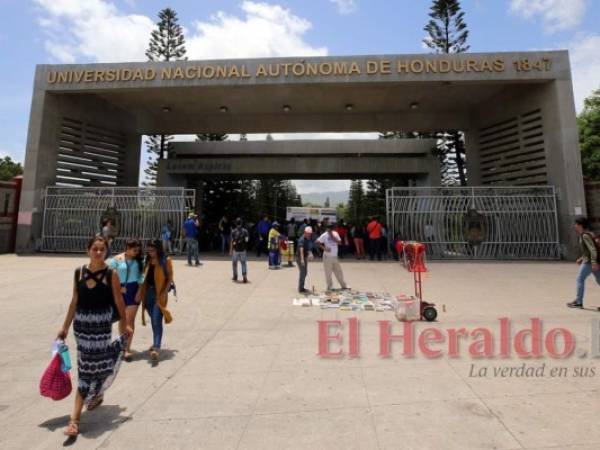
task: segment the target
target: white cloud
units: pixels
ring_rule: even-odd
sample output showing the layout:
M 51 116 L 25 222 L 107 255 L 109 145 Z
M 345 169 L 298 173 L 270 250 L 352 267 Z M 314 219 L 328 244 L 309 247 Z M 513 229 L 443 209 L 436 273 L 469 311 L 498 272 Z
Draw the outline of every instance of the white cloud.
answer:
M 579 112 L 583 106 L 583 100 L 595 90 L 600 88 L 600 34 L 596 33 L 580 33 L 569 43 L 570 56 L 572 71 L 576 107 Z
M 145 52 L 150 34 L 154 24 L 150 18 L 140 15 L 126 15 L 120 12 L 112 3 L 102 0 L 35 0 L 45 15 L 38 21 L 48 35 L 44 45 L 51 56 L 59 62 L 70 63 L 83 60 L 88 61 L 103 62 L 142 61 L 146 59 Z
M 539 16 L 542 18 L 544 29 L 549 33 L 571 29 L 579 25 L 586 11 L 588 4 L 588 0 L 511 0 L 509 9 L 511 13 L 521 16 L 527 19 Z
M 339 14 L 349 14 L 353 13 L 357 11 L 358 7 L 355 0 L 328 0 L 332 3 L 333 3 L 337 6 Z
M 209 22 L 196 22 L 192 34 L 186 37 L 188 54 L 191 59 L 216 58 L 239 58 L 262 57 L 291 56 L 313 56 L 326 55 L 328 50 L 324 47 L 313 47 L 305 41 L 303 36 L 311 27 L 310 22 L 293 14 L 290 10 L 277 5 L 245 1 L 240 6 L 245 15 L 241 18 L 237 16 L 219 12 L 212 16 Z
M 155 25 L 153 20 L 146 16 L 122 13 L 114 4 L 106 0 L 35 0 L 43 15 L 37 21 L 48 35 L 44 45 L 48 53 L 58 62 L 69 63 L 84 61 L 105 62 L 140 61 L 146 60 L 145 53 L 151 32 Z M 242 17 L 218 11 L 209 21 L 196 21 L 192 30 L 185 30 L 187 55 L 191 59 L 268 57 L 275 56 L 314 56 L 327 54 L 327 48 L 313 46 L 305 41 L 304 35 L 312 27 L 310 22 L 293 14 L 290 10 L 277 5 L 248 1 L 243 1 L 241 5 Z

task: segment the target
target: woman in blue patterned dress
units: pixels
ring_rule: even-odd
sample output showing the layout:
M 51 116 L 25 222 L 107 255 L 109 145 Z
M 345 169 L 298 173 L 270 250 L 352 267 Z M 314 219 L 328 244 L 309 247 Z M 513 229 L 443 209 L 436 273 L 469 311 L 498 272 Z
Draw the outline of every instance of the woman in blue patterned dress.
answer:
M 79 432 L 79 422 L 84 403 L 89 411 L 102 404 L 104 391 L 112 384 L 120 365 L 128 338 L 133 332 L 126 322 L 125 308 L 117 273 L 108 268 L 105 262 L 108 245 L 106 239 L 101 236 L 96 236 L 89 241 L 87 248 L 90 259 L 89 263 L 75 270 L 73 296 L 62 328 L 58 334 L 58 338 L 65 339 L 72 322 L 74 335 L 77 344 L 78 386 L 72 414 L 65 435 L 77 436 Z M 112 328 L 114 307 L 118 309 L 120 337 L 112 342 Z

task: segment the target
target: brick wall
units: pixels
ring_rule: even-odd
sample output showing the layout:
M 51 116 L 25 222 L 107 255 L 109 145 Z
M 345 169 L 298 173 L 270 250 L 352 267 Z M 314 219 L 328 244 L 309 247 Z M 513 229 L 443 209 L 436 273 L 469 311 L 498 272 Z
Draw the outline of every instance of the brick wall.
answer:
M 585 183 L 585 188 L 587 208 L 587 216 L 592 223 L 592 229 L 600 232 L 600 182 L 591 182 L 589 181 Z

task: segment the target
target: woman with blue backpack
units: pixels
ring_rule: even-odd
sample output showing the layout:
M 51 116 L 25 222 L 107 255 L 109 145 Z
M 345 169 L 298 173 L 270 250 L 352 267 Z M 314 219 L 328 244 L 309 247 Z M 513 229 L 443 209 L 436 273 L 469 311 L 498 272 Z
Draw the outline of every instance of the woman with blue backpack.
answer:
M 142 322 L 145 326 L 145 318 L 144 311 L 147 311 L 150 316 L 153 334 L 153 344 L 150 348 L 150 356 L 154 363 L 158 361 L 162 341 L 163 331 L 163 318 L 167 325 L 172 321 L 172 317 L 167 308 L 168 298 L 168 292 L 174 287 L 173 280 L 173 268 L 171 258 L 165 255 L 160 239 L 148 243 L 144 267 L 144 281 L 141 288 L 141 297 L 144 302 L 144 308 L 142 312 Z

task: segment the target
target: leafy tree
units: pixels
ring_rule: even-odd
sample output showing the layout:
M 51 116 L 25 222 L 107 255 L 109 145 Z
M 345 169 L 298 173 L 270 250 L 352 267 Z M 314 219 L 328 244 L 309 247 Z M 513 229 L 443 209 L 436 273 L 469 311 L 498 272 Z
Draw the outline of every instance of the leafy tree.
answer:
M 23 174 L 23 168 L 21 163 L 13 161 L 10 156 L 6 156 L 2 159 L 0 159 L 0 181 L 8 181 L 12 180 L 16 176 Z
M 592 181 L 600 181 L 600 88 L 590 96 L 584 100 L 584 108 L 577 118 L 583 175 L 588 179 Z
M 168 61 L 187 60 L 185 44 L 185 40 L 182 27 L 178 23 L 177 13 L 172 8 L 165 8 L 158 13 L 159 20 L 156 29 L 152 31 L 148 48 L 145 54 L 149 61 Z M 163 159 L 165 154 L 169 150 L 168 143 L 174 137 L 165 135 L 158 136 L 149 136 L 146 141 L 147 149 L 149 156 L 149 166 L 145 171 L 146 176 L 143 184 L 152 186 L 156 184 L 156 177 L 158 164 L 158 160 Z
M 424 29 L 429 35 L 422 40 L 424 44 L 439 54 L 462 53 L 468 51 L 470 47 L 467 43 L 469 32 L 464 21 L 464 13 L 461 9 L 460 0 L 433 0 L 429 15 L 430 19 Z M 438 152 L 442 168 L 442 178 L 445 184 L 457 184 L 452 178 L 448 178 L 451 174 L 464 187 L 467 183 L 465 160 L 464 133 L 457 130 L 448 130 L 439 134 Z

